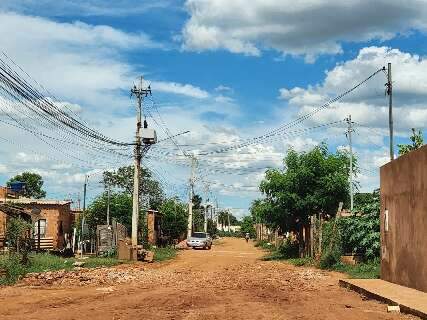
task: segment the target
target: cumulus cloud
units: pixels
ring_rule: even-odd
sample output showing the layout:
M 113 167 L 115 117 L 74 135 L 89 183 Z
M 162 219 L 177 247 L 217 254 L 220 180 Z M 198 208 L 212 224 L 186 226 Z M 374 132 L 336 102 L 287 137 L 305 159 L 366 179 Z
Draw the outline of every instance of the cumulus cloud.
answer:
M 302 1 L 280 0 L 254 0 L 250 1 L 240 0 L 231 1 L 219 0 L 187 0 L 186 7 L 190 17 L 182 31 L 184 49 L 199 51 L 224 49 L 234 53 L 256 56 L 260 55 L 262 50 L 272 48 L 285 54 L 302 55 L 310 62 L 319 54 L 336 54 L 342 52 L 341 41 L 359 42 L 376 39 L 383 40 L 390 39 L 399 34 L 414 30 L 426 31 L 427 22 L 427 8 L 425 0 L 411 0 L 407 1 L 393 0 L 365 1 L 351 0 L 345 1 L 335 0 L 331 1 L 321 0 Z
M 204 99 L 210 96 L 208 92 L 198 87 L 188 84 L 183 84 L 172 82 L 166 82 L 156 81 L 152 83 L 152 89 L 157 91 L 177 94 L 191 97 L 199 99 Z
M 280 88 L 280 98 L 286 101 L 290 107 L 297 107 L 299 114 L 307 114 L 330 99 L 345 91 L 391 61 L 392 65 L 394 108 L 394 119 L 396 130 L 402 130 L 407 136 L 408 128 L 415 127 L 423 127 L 427 121 L 427 75 L 425 71 L 427 67 L 427 60 L 416 55 L 412 55 L 399 50 L 385 47 L 368 47 L 360 50 L 356 58 L 338 65 L 331 70 L 327 71 L 324 81 L 316 86 L 288 88 Z M 382 130 L 388 127 L 388 99 L 385 95 L 386 74 L 380 73 L 373 79 L 340 101 L 334 104 L 329 108 L 322 111 L 312 118 L 312 123 L 324 123 L 344 119 L 349 113 L 356 122 Z

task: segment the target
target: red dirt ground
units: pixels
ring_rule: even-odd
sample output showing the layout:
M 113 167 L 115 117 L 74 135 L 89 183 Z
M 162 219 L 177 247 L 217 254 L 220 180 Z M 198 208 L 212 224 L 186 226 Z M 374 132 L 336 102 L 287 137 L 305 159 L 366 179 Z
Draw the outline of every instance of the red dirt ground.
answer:
M 364 299 L 359 295 L 338 286 L 338 279 L 344 275 L 309 268 L 295 267 L 282 262 L 266 262 L 259 259 L 265 253 L 241 239 L 226 238 L 221 240 L 209 250 L 187 250 L 180 253 L 177 259 L 164 263 L 127 265 L 106 269 L 82 271 L 85 275 L 81 277 L 77 274 L 54 276 L 48 281 L 35 279 L 25 280 L 15 286 L 0 289 L 0 320 L 59 319 L 63 320 L 80 319 L 101 320 L 110 319 L 206 319 L 335 319 L 340 320 L 381 319 L 415 319 L 408 316 L 386 313 L 386 305 Z M 90 280 L 93 275 L 97 280 Z

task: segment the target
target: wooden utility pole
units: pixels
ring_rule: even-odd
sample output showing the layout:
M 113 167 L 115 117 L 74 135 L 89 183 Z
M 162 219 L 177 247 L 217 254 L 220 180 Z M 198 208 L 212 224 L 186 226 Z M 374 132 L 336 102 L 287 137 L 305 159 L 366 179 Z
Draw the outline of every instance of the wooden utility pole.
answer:
M 196 163 L 196 158 L 193 156 L 191 156 L 191 174 L 189 182 L 189 197 L 188 208 L 189 212 L 188 217 L 187 234 L 187 238 L 190 238 L 192 235 L 193 214 L 192 210 L 193 204 L 193 194 L 194 182 L 194 178 Z
M 349 179 L 350 191 L 350 210 L 353 211 L 354 204 L 354 200 L 353 179 L 353 161 L 352 140 L 352 130 L 353 132 L 352 126 L 351 115 L 349 115 L 347 119 L 348 128 L 347 132 L 347 136 L 349 143 L 350 163 Z
M 142 104 L 143 98 L 151 94 L 151 88 L 146 88 L 148 89 L 143 88 L 143 80 L 140 76 L 140 82 L 139 87 L 134 86 L 131 90 L 131 94 L 136 96 L 137 119 L 136 128 L 136 136 L 134 158 L 134 170 L 133 193 L 132 223 L 132 230 L 131 234 L 132 246 L 136 247 L 138 244 L 138 230 L 139 208 L 140 169 L 142 156 L 141 149 L 142 145 L 141 140 L 141 129 L 142 108 Z
M 388 63 L 387 82 L 387 93 L 389 97 L 389 121 L 390 141 L 390 161 L 394 160 L 394 147 L 393 128 L 393 120 L 392 99 L 392 94 L 393 90 L 392 81 L 392 76 L 391 63 Z

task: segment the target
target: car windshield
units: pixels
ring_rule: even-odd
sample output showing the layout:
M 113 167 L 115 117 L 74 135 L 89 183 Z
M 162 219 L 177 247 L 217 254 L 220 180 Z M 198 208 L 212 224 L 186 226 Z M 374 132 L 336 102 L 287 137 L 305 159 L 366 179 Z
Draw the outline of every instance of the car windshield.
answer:
M 204 233 L 196 232 L 195 234 L 194 232 L 192 237 L 195 238 L 207 238 L 207 237 L 206 233 Z

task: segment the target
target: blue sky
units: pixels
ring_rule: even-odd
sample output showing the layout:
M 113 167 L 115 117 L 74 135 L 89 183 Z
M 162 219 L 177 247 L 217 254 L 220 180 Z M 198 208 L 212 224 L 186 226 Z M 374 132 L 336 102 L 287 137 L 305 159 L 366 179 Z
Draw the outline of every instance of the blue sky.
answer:
M 195 154 L 232 145 L 249 138 L 258 136 L 311 111 L 368 76 L 388 62 L 392 62 L 394 68 L 396 143 L 406 142 L 412 126 L 424 130 L 427 117 L 427 64 L 424 59 L 426 52 L 427 11 L 424 0 L 363 2 L 357 1 L 263 1 L 221 0 L 155 1 L 101 1 L 5 0 L 0 5 L 0 46 L 4 52 L 50 90 L 61 102 L 71 104 L 81 116 L 99 130 L 114 138 L 130 140 L 133 134 L 134 101 L 129 99 L 129 89 L 140 74 L 151 86 L 160 117 L 149 99 L 146 104 L 155 119 L 147 118 L 162 138 L 165 124 L 173 133 L 190 130 L 190 134 L 176 139 L 187 151 Z M 220 155 L 200 156 L 198 192 L 204 194 L 207 185 L 222 207 L 240 208 L 233 211 L 240 216 L 245 213 L 251 201 L 260 196 L 256 188 L 266 167 L 280 167 L 281 160 L 290 146 L 305 151 L 324 140 L 332 150 L 346 148 L 345 123 L 311 134 L 286 136 Z M 344 119 L 350 112 L 356 123 L 355 148 L 362 169 L 358 178 L 363 192 L 379 186 L 378 168 L 387 161 L 387 102 L 384 92 L 385 75 L 380 74 L 367 85 L 327 110 L 305 121 L 297 130 Z M 31 143 L 41 155 L 37 156 L 25 147 L 29 142 L 22 132 L 5 128 L 8 141 L 22 141 L 22 146 L 3 150 L 0 166 L 1 182 L 23 169 L 36 171 L 45 175 L 46 187 L 51 197 L 77 197 L 85 173 L 93 174 L 91 198 L 100 191 L 97 181 L 102 170 L 114 169 L 115 158 L 100 159 L 93 167 L 76 163 L 64 155 L 60 165 L 49 158 L 57 153 L 35 141 Z M 188 164 L 170 142 L 152 149 L 145 165 L 153 167 L 170 195 L 177 193 L 185 197 L 189 171 Z M 380 8 L 389 5 L 389 14 L 385 17 Z M 90 155 L 76 149 L 79 155 L 90 160 Z M 238 175 L 229 174 L 233 170 L 242 174 Z

